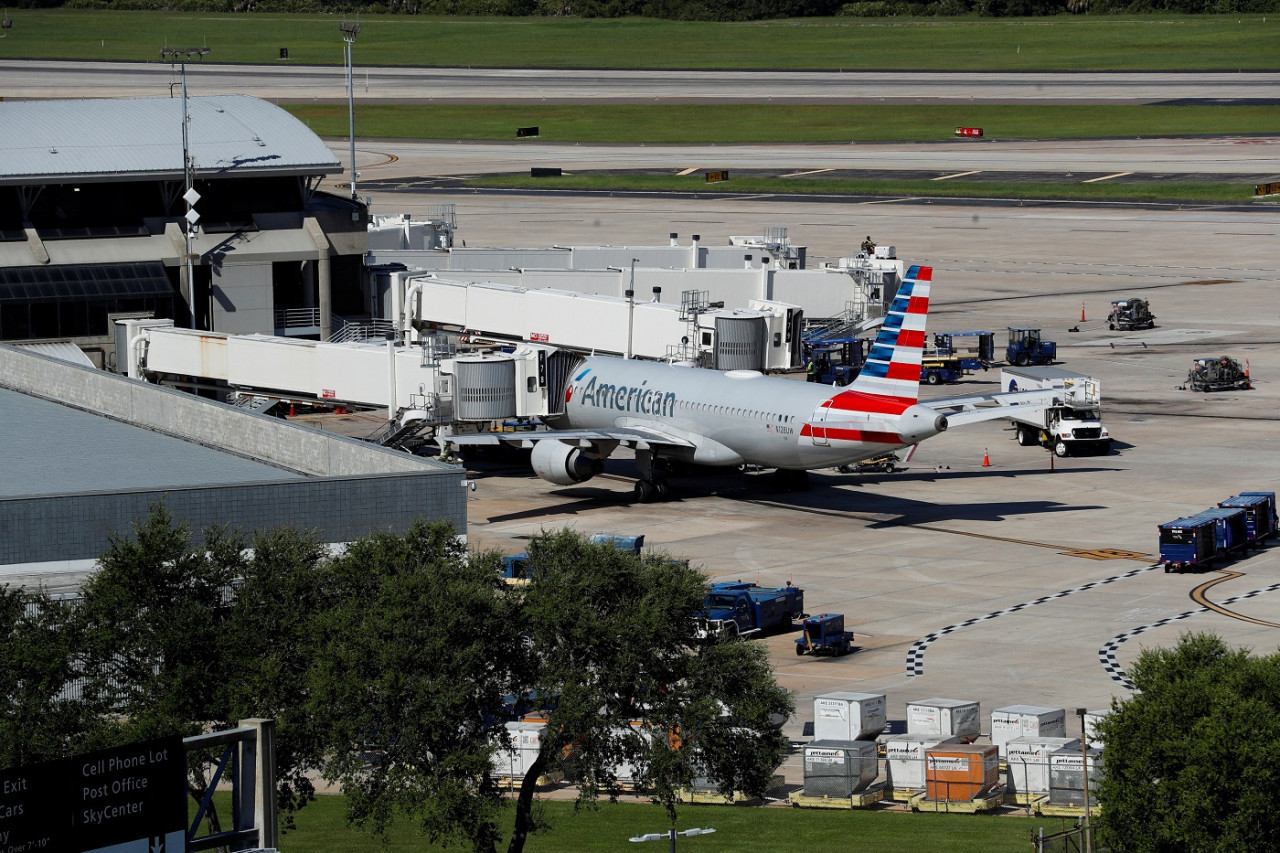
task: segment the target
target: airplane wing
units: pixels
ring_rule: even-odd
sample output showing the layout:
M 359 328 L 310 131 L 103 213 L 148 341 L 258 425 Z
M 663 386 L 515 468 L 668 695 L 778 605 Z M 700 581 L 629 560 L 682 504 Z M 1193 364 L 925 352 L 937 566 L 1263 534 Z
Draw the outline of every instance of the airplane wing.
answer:
M 1041 409 L 1054 403 L 1060 396 L 1060 392 L 1054 389 L 1033 390 L 1007 392 L 928 400 L 921 400 L 919 404 L 931 408 L 945 415 L 950 426 L 961 426 L 972 423 L 1013 416 L 1010 409 L 1021 406 L 1024 412 L 1028 409 Z
M 443 447 L 446 443 L 455 447 L 506 444 L 530 449 L 536 442 L 553 440 L 582 447 L 597 448 L 601 445 L 626 446 L 642 450 L 654 447 L 680 447 L 691 448 L 695 446 L 690 440 L 649 427 L 614 427 L 606 429 L 570 429 L 564 430 L 542 429 L 508 433 L 485 433 L 437 436 L 437 442 Z

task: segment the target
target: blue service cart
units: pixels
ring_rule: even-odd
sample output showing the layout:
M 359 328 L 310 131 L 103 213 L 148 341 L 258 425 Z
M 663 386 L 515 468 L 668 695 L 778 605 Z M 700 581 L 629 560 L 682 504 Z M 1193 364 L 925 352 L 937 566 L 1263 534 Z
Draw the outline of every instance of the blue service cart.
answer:
M 1053 364 L 1056 360 L 1057 342 L 1043 340 L 1040 328 L 1020 327 L 1008 327 L 1008 342 L 1006 350 L 1006 362 L 1019 366 Z
M 1243 492 L 1218 503 L 1220 507 L 1233 507 L 1242 508 L 1245 512 L 1248 537 L 1253 547 L 1261 547 L 1266 540 L 1276 535 L 1277 529 L 1276 500 L 1275 492 Z
M 1167 573 L 1211 568 L 1217 552 L 1217 522 L 1213 518 L 1198 516 L 1180 518 L 1159 526 L 1159 562 Z
M 1216 526 L 1216 534 L 1215 541 L 1218 558 L 1231 559 L 1246 552 L 1250 543 L 1248 536 L 1245 513 L 1242 508 L 1224 508 L 1219 507 L 1207 509 L 1196 516 L 1214 519 Z
M 795 640 L 796 654 L 801 656 L 805 654 L 843 656 L 851 651 L 854 633 L 844 629 L 844 614 L 825 613 L 807 618 L 802 622 L 802 637 Z

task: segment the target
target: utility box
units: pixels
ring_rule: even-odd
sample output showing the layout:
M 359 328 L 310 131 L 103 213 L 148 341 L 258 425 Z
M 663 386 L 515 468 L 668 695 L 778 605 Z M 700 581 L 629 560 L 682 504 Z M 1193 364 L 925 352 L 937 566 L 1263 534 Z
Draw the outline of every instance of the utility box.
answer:
M 912 734 L 957 738 L 961 742 L 972 742 L 980 733 L 980 707 L 979 702 L 946 698 L 934 698 L 907 703 L 906 707 L 907 733 Z
M 1066 713 L 1065 709 L 1023 705 L 1012 705 L 992 711 L 991 720 L 991 741 L 998 747 L 1001 757 L 1006 757 L 1006 744 L 1013 739 L 1023 737 L 1066 737 L 1065 725 Z
M 935 746 L 926 750 L 926 797 L 931 800 L 961 802 L 975 799 L 985 795 L 999 784 L 999 760 L 998 751 L 994 744 L 956 744 Z
M 1078 754 L 1081 747 L 1080 740 L 1063 737 L 1022 736 L 1012 739 L 1006 744 L 1008 788 L 1020 802 L 1025 801 L 1020 797 L 1048 796 L 1050 787 L 1050 770 L 1051 756 L 1057 751 L 1074 749 Z
M 804 791 L 807 796 L 845 798 L 864 790 L 874 782 L 878 775 L 877 744 L 873 741 L 818 740 L 804 746 L 803 751 L 804 775 Z
M 872 740 L 886 728 L 886 697 L 882 694 L 851 692 L 834 692 L 814 697 L 814 740 L 857 741 Z
M 1103 771 L 1101 760 L 1101 749 L 1087 748 L 1087 766 L 1082 750 L 1065 748 L 1050 755 L 1050 782 L 1049 801 L 1051 805 L 1059 805 L 1083 807 L 1085 803 L 1085 785 L 1087 780 L 1090 806 L 1097 802 L 1097 785 Z
M 907 734 L 893 736 L 891 739 L 884 741 L 888 784 L 894 791 L 919 791 L 924 789 L 926 784 L 926 751 L 941 744 L 960 744 L 956 737 L 942 737 L 930 735 Z

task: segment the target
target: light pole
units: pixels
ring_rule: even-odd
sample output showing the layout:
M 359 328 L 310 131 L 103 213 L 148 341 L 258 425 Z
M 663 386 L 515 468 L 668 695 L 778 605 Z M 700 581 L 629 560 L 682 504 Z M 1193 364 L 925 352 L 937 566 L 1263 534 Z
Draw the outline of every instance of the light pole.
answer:
M 1086 736 L 1087 732 L 1085 725 L 1085 720 L 1087 712 L 1087 708 L 1078 708 L 1076 713 L 1080 716 L 1081 724 L 1082 761 L 1084 800 L 1084 821 L 1083 828 L 1085 853 L 1091 853 L 1092 849 L 1090 831 L 1090 806 L 1088 760 L 1088 740 Z
M 633 258 L 631 261 L 629 286 L 625 293 L 628 303 L 628 318 L 627 341 L 625 358 L 630 360 L 633 356 L 632 350 L 633 346 L 634 299 L 634 273 L 635 265 L 639 260 Z
M 181 71 L 182 149 L 184 172 L 184 193 L 182 197 L 186 204 L 184 232 L 186 284 L 191 329 L 197 328 L 196 322 L 192 236 L 197 230 L 197 223 L 200 217 L 194 206 L 201 196 L 193 187 L 194 164 L 190 149 L 189 131 L 190 117 L 185 71 L 186 60 L 194 56 L 202 57 L 209 53 L 209 48 L 178 48 L 162 47 L 161 58 L 179 63 Z
M 345 59 L 347 74 L 348 102 L 349 110 L 350 164 L 350 177 L 351 199 L 357 199 L 354 124 L 354 93 L 352 71 L 352 59 L 353 45 L 357 36 L 361 30 L 361 24 L 344 22 L 340 24 L 342 35 L 345 45 Z

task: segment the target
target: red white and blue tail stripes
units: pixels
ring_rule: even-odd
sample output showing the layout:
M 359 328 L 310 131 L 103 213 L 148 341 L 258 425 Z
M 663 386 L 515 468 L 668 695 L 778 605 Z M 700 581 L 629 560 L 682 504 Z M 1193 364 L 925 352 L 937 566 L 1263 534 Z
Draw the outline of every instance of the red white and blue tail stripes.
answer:
M 850 392 L 877 397 L 907 406 L 917 402 L 932 272 L 932 267 L 911 266 L 887 313 L 882 326 L 859 375 L 849 387 Z M 834 402 L 833 407 L 844 408 Z

